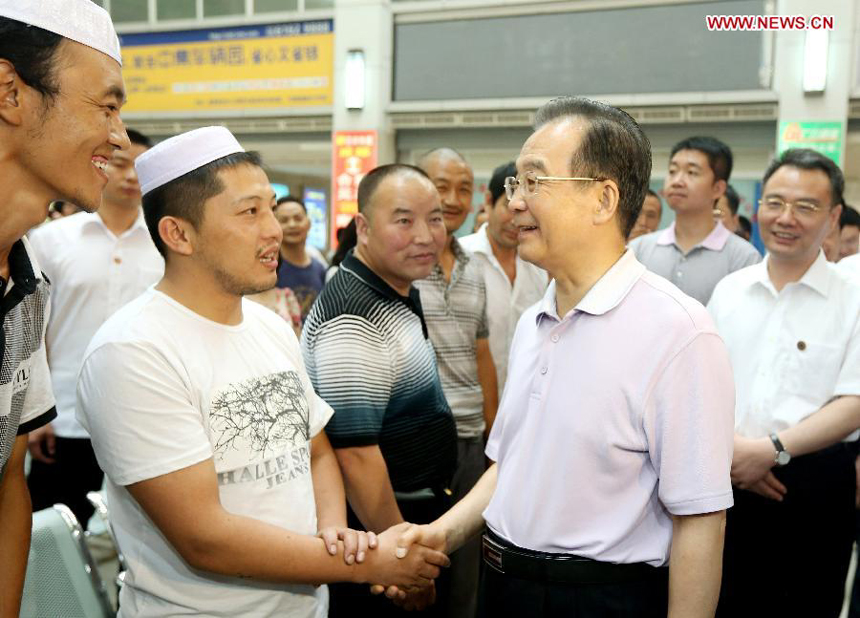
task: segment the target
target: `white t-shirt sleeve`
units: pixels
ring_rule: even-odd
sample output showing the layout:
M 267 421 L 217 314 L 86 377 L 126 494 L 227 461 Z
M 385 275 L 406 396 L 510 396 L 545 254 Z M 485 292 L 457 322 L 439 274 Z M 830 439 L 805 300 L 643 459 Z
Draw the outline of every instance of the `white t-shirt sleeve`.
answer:
M 212 448 L 200 410 L 194 404 L 190 390 L 177 368 L 173 367 L 163 355 L 150 346 L 137 343 L 109 343 L 96 348 L 84 361 L 77 386 L 77 418 L 90 433 L 99 464 L 114 484 L 125 486 L 180 470 L 212 457 Z
M 699 333 L 674 356 L 660 372 L 645 402 L 644 425 L 650 457 L 659 477 L 658 492 L 660 500 L 672 515 L 691 515 L 721 511 L 733 505 L 730 471 L 733 449 L 735 391 L 729 356 L 721 339 L 715 333 Z

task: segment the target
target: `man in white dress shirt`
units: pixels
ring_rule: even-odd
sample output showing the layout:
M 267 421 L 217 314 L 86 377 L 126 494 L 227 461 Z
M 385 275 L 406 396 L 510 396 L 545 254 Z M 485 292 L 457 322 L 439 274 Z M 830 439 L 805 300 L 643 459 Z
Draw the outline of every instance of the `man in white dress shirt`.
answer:
M 489 219 L 475 233 L 459 239 L 461 246 L 473 254 L 475 259 L 481 264 L 487 296 L 487 316 L 489 332 L 489 347 L 496 368 L 499 398 L 503 392 L 507 371 L 509 352 L 517 322 L 524 311 L 542 298 L 548 284 L 546 271 L 525 261 L 517 255 L 518 231 L 513 222 L 513 213 L 509 208 L 504 186 L 505 177 L 516 176 L 516 165 L 512 161 L 495 169 L 486 192 L 484 209 Z
M 106 169 L 108 181 L 102 194 L 102 203 L 96 213 L 81 212 L 41 226 L 28 236 L 44 272 L 52 282 L 51 313 L 46 335 L 48 359 L 57 407 L 57 419 L 29 434 L 29 448 L 33 461 L 28 481 L 34 512 L 59 503 L 68 505 L 84 526 L 93 512 L 85 494 L 101 488 L 103 473 L 95 459 L 88 433 L 75 418 L 75 389 L 83 354 L 93 335 L 109 316 L 162 278 L 164 264 L 149 235 L 140 206 L 141 196 L 134 161 L 151 146 L 148 138 L 134 130 L 127 130 L 131 144 L 128 149 L 114 152 Z
M 860 287 L 826 260 L 820 244 L 840 216 L 844 183 L 841 171 L 830 159 L 809 149 L 795 149 L 784 152 L 765 172 L 758 219 L 768 256 L 763 262 L 729 275 L 717 285 L 708 307 L 730 352 L 737 388 L 735 435 L 732 466 L 735 506 L 728 514 L 723 587 L 718 615 L 727 617 L 761 615 L 836 618 L 840 612 L 854 535 L 855 517 L 855 478 L 853 441 L 860 426 Z

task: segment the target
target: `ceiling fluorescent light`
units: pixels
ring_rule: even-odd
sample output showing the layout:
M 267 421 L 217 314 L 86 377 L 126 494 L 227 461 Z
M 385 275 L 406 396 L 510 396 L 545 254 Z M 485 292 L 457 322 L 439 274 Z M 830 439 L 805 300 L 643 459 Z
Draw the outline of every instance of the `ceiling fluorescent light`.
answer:
M 825 90 L 828 66 L 829 30 L 810 30 L 805 33 L 803 83 L 803 90 L 807 93 L 819 93 Z
M 345 100 L 347 109 L 360 110 L 364 108 L 365 104 L 365 55 L 363 50 L 358 49 L 348 50 L 345 72 Z

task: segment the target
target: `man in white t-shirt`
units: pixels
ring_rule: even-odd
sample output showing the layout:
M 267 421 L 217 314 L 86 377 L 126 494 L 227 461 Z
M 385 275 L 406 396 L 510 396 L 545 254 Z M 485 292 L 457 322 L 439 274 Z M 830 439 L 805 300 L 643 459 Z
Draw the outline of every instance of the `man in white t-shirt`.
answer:
M 428 586 L 439 570 L 448 560 L 431 551 L 404 565 L 395 557 L 393 531 L 376 536 L 347 529 L 344 491 L 338 464 L 323 429 L 333 412 L 313 391 L 295 335 L 285 320 L 242 296 L 274 287 L 281 231 L 272 212 L 275 197 L 257 154 L 245 152 L 226 128 L 208 126 L 170 139 L 137 158 L 145 217 L 155 245 L 166 259 L 165 276 L 155 287 L 114 314 L 96 334 L 84 356 L 78 387 L 77 416 L 91 436 L 96 456 L 106 474 L 111 523 L 129 568 L 120 596 L 120 615 L 292 616 L 321 618 L 327 614 L 328 592 L 320 584 L 333 581 L 402 581 L 407 588 Z

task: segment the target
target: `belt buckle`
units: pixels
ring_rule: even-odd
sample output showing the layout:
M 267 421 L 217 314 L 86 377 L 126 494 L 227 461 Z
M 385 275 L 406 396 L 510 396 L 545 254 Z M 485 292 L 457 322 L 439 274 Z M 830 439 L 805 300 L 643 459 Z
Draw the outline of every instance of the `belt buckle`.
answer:
M 503 550 L 502 546 L 495 542 L 486 535 L 483 535 L 483 540 L 482 551 L 485 562 L 500 573 L 504 574 L 505 572 L 503 568 Z

